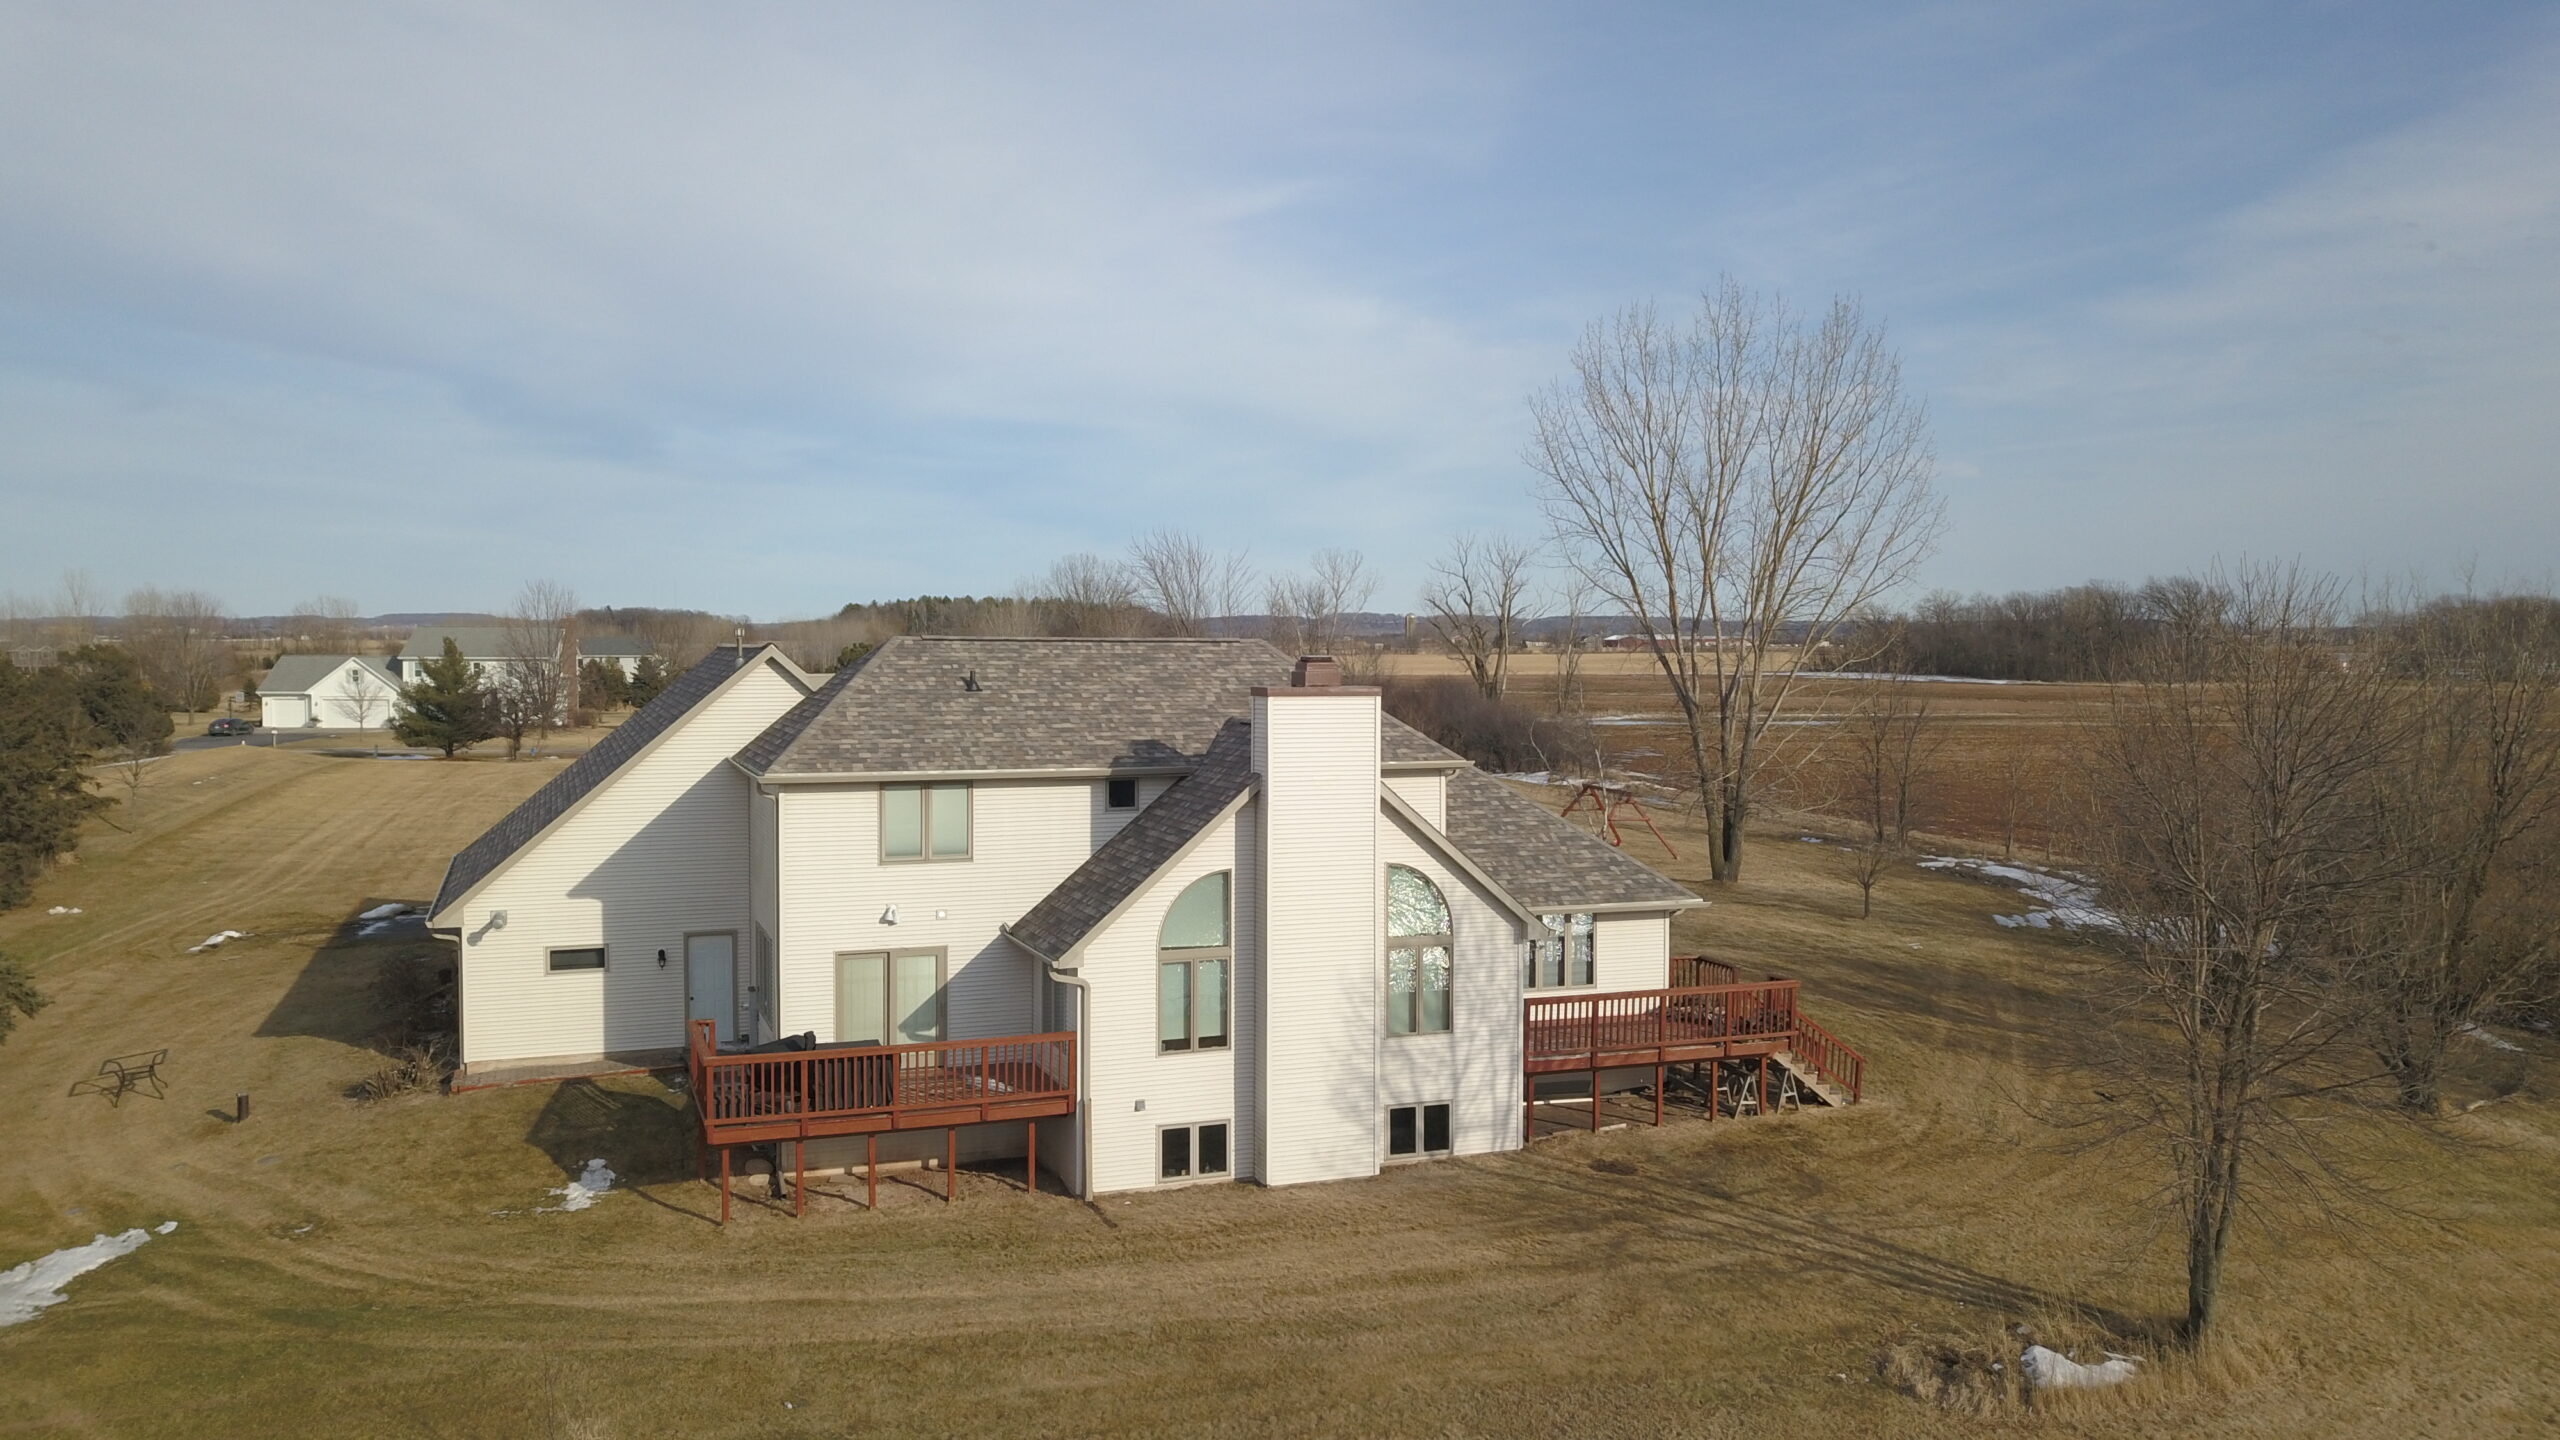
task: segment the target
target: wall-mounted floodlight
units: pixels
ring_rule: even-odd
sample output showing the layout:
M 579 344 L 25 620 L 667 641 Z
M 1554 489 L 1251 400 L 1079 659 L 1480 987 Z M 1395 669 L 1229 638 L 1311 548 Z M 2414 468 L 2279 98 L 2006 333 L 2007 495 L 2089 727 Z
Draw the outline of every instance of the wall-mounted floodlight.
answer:
M 895 925 L 899 923 L 897 907 L 893 904 L 885 908 L 879 923 L 886 925 Z

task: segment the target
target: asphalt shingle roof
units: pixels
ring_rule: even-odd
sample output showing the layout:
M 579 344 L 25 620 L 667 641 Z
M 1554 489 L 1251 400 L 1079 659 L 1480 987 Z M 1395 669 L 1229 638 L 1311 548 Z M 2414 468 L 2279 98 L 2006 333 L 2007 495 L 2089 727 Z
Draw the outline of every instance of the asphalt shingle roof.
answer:
M 578 649 L 583 657 L 637 657 L 656 653 L 652 642 L 645 636 L 621 634 L 590 634 L 581 632 L 577 638 Z
M 1190 769 L 1229 720 L 1247 714 L 1253 687 L 1288 685 L 1294 661 L 1260 640 L 1210 639 L 1101 640 L 899 637 L 887 641 L 827 687 L 825 698 L 784 716 L 738 757 L 751 772 L 771 778 L 824 775 Z M 1382 758 L 1386 765 L 1464 765 L 1464 760 L 1391 717 L 1383 721 Z
M 345 655 L 288 654 L 280 657 L 257 686 L 261 695 L 308 694 L 313 686 L 330 676 L 352 657 Z M 370 656 L 355 657 L 381 685 L 395 688 L 398 684 L 381 659 Z
M 444 639 L 451 638 L 465 659 L 498 660 L 512 657 L 516 650 L 507 625 L 484 626 L 421 627 L 411 632 L 400 653 L 402 658 L 436 659 L 441 655 Z M 551 641 L 551 649 L 556 652 L 556 636 Z
M 1571 825 L 1482 771 L 1470 769 L 1449 776 L 1445 832 L 1451 841 L 1507 892 L 1531 909 L 1545 913 L 1568 912 L 1598 907 L 1660 904 L 1667 908 L 1696 905 L 1700 897 L 1602 840 Z
M 1063 958 L 1257 780 L 1250 770 L 1250 728 L 1246 721 L 1232 720 L 1223 725 L 1198 766 L 1125 825 L 1006 932 L 1039 954 L 1052 960 Z
M 436 915 L 493 872 L 611 776 L 656 737 L 672 727 L 734 675 L 750 665 L 763 662 L 771 647 L 746 650 L 720 648 L 685 673 L 453 858 L 430 913 Z

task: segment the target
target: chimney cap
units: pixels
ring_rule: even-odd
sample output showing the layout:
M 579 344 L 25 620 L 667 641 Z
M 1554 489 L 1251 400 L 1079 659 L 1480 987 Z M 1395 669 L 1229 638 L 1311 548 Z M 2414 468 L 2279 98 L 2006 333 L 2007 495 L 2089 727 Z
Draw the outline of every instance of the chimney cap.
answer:
M 1293 671 L 1292 684 L 1294 688 L 1339 688 L 1343 682 L 1342 668 L 1335 658 L 1329 655 L 1302 655 L 1297 660 Z

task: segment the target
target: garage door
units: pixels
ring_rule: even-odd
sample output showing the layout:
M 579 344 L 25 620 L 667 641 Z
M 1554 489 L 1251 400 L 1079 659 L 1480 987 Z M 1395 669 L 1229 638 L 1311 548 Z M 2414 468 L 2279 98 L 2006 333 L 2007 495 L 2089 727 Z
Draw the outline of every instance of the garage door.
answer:
M 310 719 L 309 700 L 307 696 L 284 696 L 280 697 L 262 697 L 262 723 L 269 728 L 299 727 L 307 724 Z

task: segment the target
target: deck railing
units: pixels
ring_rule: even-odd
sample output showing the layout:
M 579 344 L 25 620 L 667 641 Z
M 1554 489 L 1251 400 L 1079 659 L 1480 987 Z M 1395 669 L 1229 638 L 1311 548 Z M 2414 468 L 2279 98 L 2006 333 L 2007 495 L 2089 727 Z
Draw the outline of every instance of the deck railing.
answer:
M 783 1126 L 805 1137 L 1011 1118 L 1072 1101 L 1075 1066 L 1073 1033 L 1061 1032 L 891 1046 L 830 1046 L 768 1054 L 719 1054 L 712 1021 L 694 1021 L 688 1047 L 688 1074 L 707 1138 L 717 1143 L 725 1132 L 768 1132 Z
M 1823 1078 L 1843 1088 L 1853 1103 L 1861 1098 L 1865 1059 L 1862 1054 L 1839 1040 L 1800 1013 L 1796 1017 L 1797 1035 L 1792 1048 L 1796 1055 L 1814 1067 Z
M 1609 1055 L 1627 1056 L 1744 1041 L 1782 1042 L 1796 1030 L 1798 981 L 1773 981 L 1581 995 L 1533 996 L 1526 1001 L 1526 1058 L 1531 1062 L 1586 1057 L 1594 1069 Z
M 1705 956 L 1675 956 L 1671 958 L 1669 979 L 1673 988 L 1685 988 L 1741 984 L 1740 972 L 1733 965 Z

